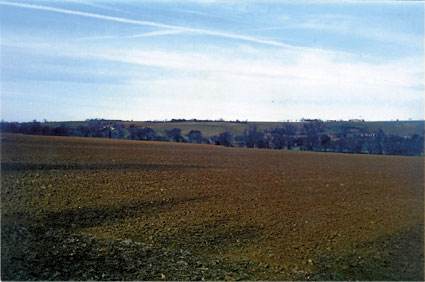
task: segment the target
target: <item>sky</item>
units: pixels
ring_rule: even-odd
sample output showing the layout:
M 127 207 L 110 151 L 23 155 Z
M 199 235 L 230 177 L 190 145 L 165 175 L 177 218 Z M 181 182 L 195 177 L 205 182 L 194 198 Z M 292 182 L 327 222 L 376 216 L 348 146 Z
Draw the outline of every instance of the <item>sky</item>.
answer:
M 386 120 L 424 119 L 424 1 L 235 1 L 203 0 L 169 1 L 165 0 L 145 1 L 60 0 L 0 1 L 0 64 L 1 118 L 6 121 L 29 121 L 35 119 L 53 121 L 84 120 L 90 118 L 133 120 L 161 120 L 183 118 L 265 121 L 301 120 L 301 118 Z

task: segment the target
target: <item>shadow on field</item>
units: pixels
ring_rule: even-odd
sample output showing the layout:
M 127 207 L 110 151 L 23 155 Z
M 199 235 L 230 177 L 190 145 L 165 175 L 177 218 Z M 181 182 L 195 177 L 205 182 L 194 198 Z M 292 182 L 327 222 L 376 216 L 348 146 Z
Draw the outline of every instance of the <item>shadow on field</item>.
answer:
M 248 246 L 258 238 L 262 230 L 250 225 L 231 225 L 228 220 L 213 220 L 196 224 L 183 225 L 173 231 L 163 225 L 149 227 L 155 242 L 131 241 L 132 237 L 124 237 L 120 240 L 104 239 L 76 233 L 75 230 L 99 226 L 126 218 L 144 215 L 150 217 L 167 209 L 200 200 L 208 200 L 207 195 L 166 201 L 139 201 L 117 207 L 110 206 L 98 207 L 85 207 L 68 209 L 58 212 L 45 212 L 38 217 L 32 217 L 28 214 L 24 216 L 27 220 L 18 215 L 19 220 L 15 220 L 16 214 L 9 217 L 2 215 L 2 261 L 8 270 L 2 269 L 2 280 L 159 280 L 163 272 L 169 280 L 200 280 L 204 278 L 211 280 L 247 280 L 258 275 L 275 275 L 260 264 L 245 260 L 236 260 L 219 256 L 234 249 Z
M 10 219 L 2 219 L 1 224 L 2 239 L 1 244 L 1 281 L 8 281 L 48 280 L 61 281 L 157 281 L 165 277 L 169 281 L 258 280 L 300 280 L 300 277 L 292 277 L 290 273 L 276 274 L 269 268 L 261 264 L 246 260 L 216 257 L 208 252 L 194 253 L 187 250 L 164 248 L 142 243 L 137 243 L 126 240 L 105 239 L 83 234 L 78 234 L 59 229 L 23 224 Z
M 424 232 L 423 225 L 404 230 L 393 235 L 380 237 L 372 241 L 360 242 L 353 246 L 351 255 L 339 256 L 336 254 L 318 254 L 313 260 L 315 261 L 314 280 L 369 280 L 402 281 L 424 281 Z
M 140 200 L 127 205 L 94 207 L 79 207 L 71 209 L 67 209 L 56 212 L 46 212 L 42 214 L 40 219 L 36 219 L 37 223 L 47 227 L 58 228 L 87 228 L 100 226 L 108 222 L 112 222 L 126 218 L 129 218 L 146 214 L 151 215 L 159 212 L 163 209 L 169 209 L 172 207 L 189 202 L 208 199 L 209 197 L 204 196 L 179 199 L 174 197 L 168 200 L 144 201 Z
M 147 170 L 164 170 L 171 169 L 194 168 L 205 168 L 198 165 L 192 165 L 158 164 L 138 164 L 104 163 L 82 164 L 54 164 L 32 163 L 1 163 L 1 172 L 14 171 L 21 171 L 44 170 L 101 170 L 105 169 L 112 170 L 126 169 Z
M 218 253 L 228 252 L 232 249 L 239 249 L 250 245 L 259 238 L 263 231 L 259 227 L 252 225 L 230 225 L 226 220 L 216 220 L 214 221 L 193 225 L 183 226 L 176 232 L 168 232 L 165 230 L 160 230 L 156 233 L 155 242 L 165 246 L 172 246 L 177 249 L 185 249 L 204 252 Z

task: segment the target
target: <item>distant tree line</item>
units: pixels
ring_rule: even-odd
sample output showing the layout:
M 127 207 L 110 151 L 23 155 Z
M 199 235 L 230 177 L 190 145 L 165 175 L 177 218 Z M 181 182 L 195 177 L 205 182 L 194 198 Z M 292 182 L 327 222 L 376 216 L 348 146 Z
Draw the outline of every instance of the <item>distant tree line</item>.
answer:
M 319 152 L 335 152 L 344 153 L 400 155 L 415 156 L 424 154 L 424 137 L 417 134 L 406 136 L 392 135 L 386 134 L 380 129 L 375 132 L 371 132 L 361 128 L 345 125 L 335 128 L 332 134 L 326 132 L 322 122 L 316 121 L 304 122 L 301 129 L 289 124 L 261 131 L 255 126 L 251 126 L 238 136 L 234 136 L 231 132 L 226 131 L 214 136 L 208 137 L 204 136 L 200 130 L 191 130 L 188 134 L 183 135 L 180 128 L 173 128 L 162 134 L 157 133 L 154 129 L 147 127 L 139 127 L 135 124 L 131 124 L 127 127 L 118 121 L 95 120 L 87 121 L 87 125 L 78 125 L 73 127 L 65 123 L 53 126 L 41 123 L 37 121 L 19 123 L 15 122 L 1 122 L 0 127 L 1 132 L 37 135 L 86 137 L 154 141 L 211 144 L 229 147 L 241 147 L 265 149 L 314 151 Z
M 237 119 L 234 121 L 231 120 L 227 121 L 221 118 L 219 119 L 214 120 L 206 119 L 174 119 L 174 118 L 170 120 L 159 121 L 159 120 L 152 121 L 148 121 L 146 122 L 155 123 L 169 123 L 169 122 L 173 123 L 192 122 L 219 122 L 234 123 L 247 124 L 249 120 L 241 121 Z

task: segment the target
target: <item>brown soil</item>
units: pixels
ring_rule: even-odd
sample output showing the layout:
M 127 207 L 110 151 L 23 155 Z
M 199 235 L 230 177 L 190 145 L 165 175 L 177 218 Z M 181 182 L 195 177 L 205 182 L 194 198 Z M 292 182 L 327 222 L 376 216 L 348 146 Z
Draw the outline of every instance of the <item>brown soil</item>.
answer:
M 210 145 L 203 145 L 54 137 L 40 137 L 16 135 L 3 135 L 1 144 L 2 240 L 2 263 L 7 262 L 13 270 L 8 272 L 2 266 L 2 278 L 7 280 L 19 277 L 68 278 L 72 276 L 39 276 L 26 266 L 21 268 L 18 261 L 11 258 L 20 256 L 14 250 L 25 252 L 16 246 L 16 237 L 31 238 L 18 233 L 11 238 L 14 223 L 40 241 L 40 230 L 54 230 L 67 236 L 88 236 L 95 246 L 99 240 L 129 240 L 151 246 L 154 250 L 187 251 L 200 260 L 222 261 L 227 270 L 220 269 L 219 262 L 215 273 L 208 276 L 211 267 L 198 277 L 189 271 L 187 276 L 180 276 L 183 270 L 171 267 L 164 275 L 167 279 L 222 279 L 275 280 L 309 279 L 424 280 L 424 157 L 379 156 L 224 148 Z M 161 276 L 127 276 L 131 280 L 161 280 Z M 30 246 L 31 251 L 38 253 L 37 248 Z M 95 248 L 91 252 L 101 252 Z M 85 276 L 72 277 L 81 279 Z

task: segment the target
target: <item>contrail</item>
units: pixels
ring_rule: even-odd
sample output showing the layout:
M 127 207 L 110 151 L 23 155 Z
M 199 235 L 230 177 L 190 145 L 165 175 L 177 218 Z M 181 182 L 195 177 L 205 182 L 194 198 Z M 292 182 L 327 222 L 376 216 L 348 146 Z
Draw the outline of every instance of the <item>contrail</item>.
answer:
M 74 3 L 82 5 L 100 9 L 105 10 L 113 11 L 117 12 L 126 13 L 128 14 L 129 12 L 124 10 L 112 7 L 105 5 L 93 3 L 89 1 L 81 0 L 66 0 L 66 2 L 70 3 Z
M 149 37 L 165 35 L 176 34 L 184 32 L 183 30 L 162 30 L 158 31 L 150 32 L 145 33 L 135 34 L 124 36 L 98 36 L 88 37 L 78 38 L 81 40 L 94 40 L 111 39 L 115 39 L 136 38 Z
M 180 29 L 180 27 L 169 25 L 152 22 L 146 21 L 135 20 L 117 17 L 108 16 L 97 14 L 77 11 L 64 9 L 45 6 L 29 4 L 17 3 L 10 2 L 4 1 L 0 1 L 0 4 L 24 8 L 34 9 L 55 12 L 65 14 L 94 18 L 111 21 L 131 24 L 157 27 L 171 29 Z
M 46 6 L 29 4 L 8 2 L 6 1 L 0 1 L 0 5 L 5 5 L 17 7 L 25 8 L 48 11 L 65 14 L 72 15 L 94 18 L 109 21 L 131 24 L 137 25 L 150 26 L 167 29 L 169 29 L 181 32 L 188 32 L 220 37 L 235 39 L 261 44 L 280 47 L 292 49 L 307 49 L 309 48 L 297 47 L 283 43 L 275 41 L 259 39 L 254 37 L 222 32 L 203 29 L 197 29 L 180 26 L 171 25 L 163 24 L 155 22 L 135 20 L 126 18 L 109 16 L 99 14 L 77 11 Z

